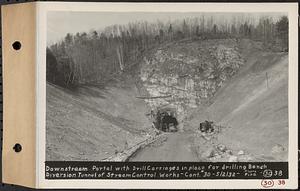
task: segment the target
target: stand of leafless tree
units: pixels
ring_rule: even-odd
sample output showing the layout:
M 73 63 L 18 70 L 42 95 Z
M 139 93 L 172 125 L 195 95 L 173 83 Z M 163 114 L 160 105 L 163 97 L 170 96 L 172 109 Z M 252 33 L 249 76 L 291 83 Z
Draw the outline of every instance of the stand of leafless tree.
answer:
M 129 70 L 133 64 L 139 62 L 146 51 L 162 45 L 168 43 L 185 39 L 200 40 L 209 39 L 213 39 L 236 38 L 234 39 L 248 38 L 256 41 L 260 41 L 268 48 L 276 47 L 277 51 L 288 51 L 288 19 L 285 15 L 275 22 L 272 18 L 266 17 L 260 17 L 259 22 L 253 23 L 251 17 L 242 19 L 233 17 L 232 21 L 215 22 L 213 17 L 207 17 L 203 16 L 201 17 L 191 18 L 165 23 L 159 21 L 155 23 L 142 22 L 130 23 L 127 25 L 116 25 L 108 27 L 100 32 L 94 31 L 88 33 L 67 34 L 63 41 L 54 44 L 47 48 L 47 81 L 51 82 L 58 85 L 68 87 L 91 83 L 100 83 L 107 80 L 111 76 L 119 75 Z

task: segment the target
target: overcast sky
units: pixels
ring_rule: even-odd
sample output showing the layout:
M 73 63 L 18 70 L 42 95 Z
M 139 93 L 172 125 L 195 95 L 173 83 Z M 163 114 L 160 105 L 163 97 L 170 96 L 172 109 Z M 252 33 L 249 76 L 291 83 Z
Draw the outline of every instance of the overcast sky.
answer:
M 58 12 L 48 12 L 47 19 L 47 44 L 49 45 L 57 42 L 64 38 L 68 32 L 69 33 L 75 34 L 78 32 L 88 32 L 92 30 L 100 30 L 108 26 L 116 24 L 126 24 L 130 22 L 143 21 L 154 22 L 158 20 L 166 22 L 179 19 L 197 17 L 201 16 L 202 13 L 173 13 L 169 12 L 163 13 L 150 12 L 145 13 L 141 12 L 131 12 L 127 13 L 119 12 L 79 12 L 62 11 Z M 242 17 L 245 14 L 240 13 L 207 13 L 210 15 L 214 15 L 216 20 L 230 18 L 234 16 Z M 263 15 L 272 16 L 275 20 L 284 14 L 281 13 L 270 13 L 266 14 L 260 13 L 250 13 L 254 18 L 258 18 Z

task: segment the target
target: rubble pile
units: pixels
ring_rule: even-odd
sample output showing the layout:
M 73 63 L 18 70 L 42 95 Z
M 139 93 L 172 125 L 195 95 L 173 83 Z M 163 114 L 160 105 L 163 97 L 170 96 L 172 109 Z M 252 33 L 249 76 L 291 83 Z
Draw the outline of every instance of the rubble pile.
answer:
M 243 150 L 234 151 L 218 141 L 218 135 L 228 128 L 231 128 L 212 123 L 212 129 L 214 130 L 209 130 L 205 132 L 201 131 L 200 128 L 197 132 L 194 137 L 194 146 L 200 160 L 215 162 L 249 162 L 254 161 L 255 157 Z

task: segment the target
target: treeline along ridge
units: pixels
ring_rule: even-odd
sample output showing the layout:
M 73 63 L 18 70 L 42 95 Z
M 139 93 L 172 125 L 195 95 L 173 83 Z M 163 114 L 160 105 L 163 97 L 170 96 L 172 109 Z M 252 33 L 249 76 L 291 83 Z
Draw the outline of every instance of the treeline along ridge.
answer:
M 67 34 L 63 40 L 47 47 L 47 81 L 63 87 L 74 87 L 85 84 L 104 84 L 111 79 L 117 77 L 123 73 L 128 73 L 137 68 L 139 62 L 148 50 L 160 47 L 166 44 L 178 41 L 190 40 L 201 41 L 209 39 L 234 39 L 238 40 L 244 38 L 262 42 L 264 47 L 273 51 L 288 51 L 288 19 L 285 15 L 276 20 L 265 16 L 261 17 L 255 22 L 251 16 L 240 18 L 234 17 L 229 20 L 217 21 L 211 16 L 202 16 L 191 18 L 187 18 L 170 22 L 163 22 L 159 21 L 152 23 L 145 21 L 136 22 L 125 25 L 114 25 L 107 27 L 101 31 L 97 31 L 93 30 L 88 33 Z

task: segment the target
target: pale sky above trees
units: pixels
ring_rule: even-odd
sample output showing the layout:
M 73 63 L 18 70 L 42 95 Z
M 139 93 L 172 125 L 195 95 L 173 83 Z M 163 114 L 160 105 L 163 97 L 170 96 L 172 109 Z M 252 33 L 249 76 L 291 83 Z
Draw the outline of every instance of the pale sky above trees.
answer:
M 75 34 L 78 32 L 88 32 L 92 30 L 102 31 L 105 27 L 117 24 L 124 25 L 128 24 L 130 22 L 142 21 L 146 21 L 150 23 L 155 22 L 159 20 L 165 23 L 174 21 L 175 20 L 182 20 L 185 18 L 190 18 L 201 17 L 204 13 L 173 13 L 169 12 L 164 13 L 150 12 L 136 12 L 132 13 L 118 12 L 72 12 L 62 11 L 60 12 L 48 12 L 47 29 L 47 44 L 49 45 L 61 40 L 65 37 L 67 33 Z M 214 22 L 232 21 L 234 17 L 242 20 L 246 19 L 250 17 L 252 21 L 250 22 L 257 22 L 259 18 L 263 16 L 270 17 L 275 20 L 279 19 L 282 16 L 287 14 L 284 13 L 205 13 L 205 16 L 209 17 L 213 16 Z

